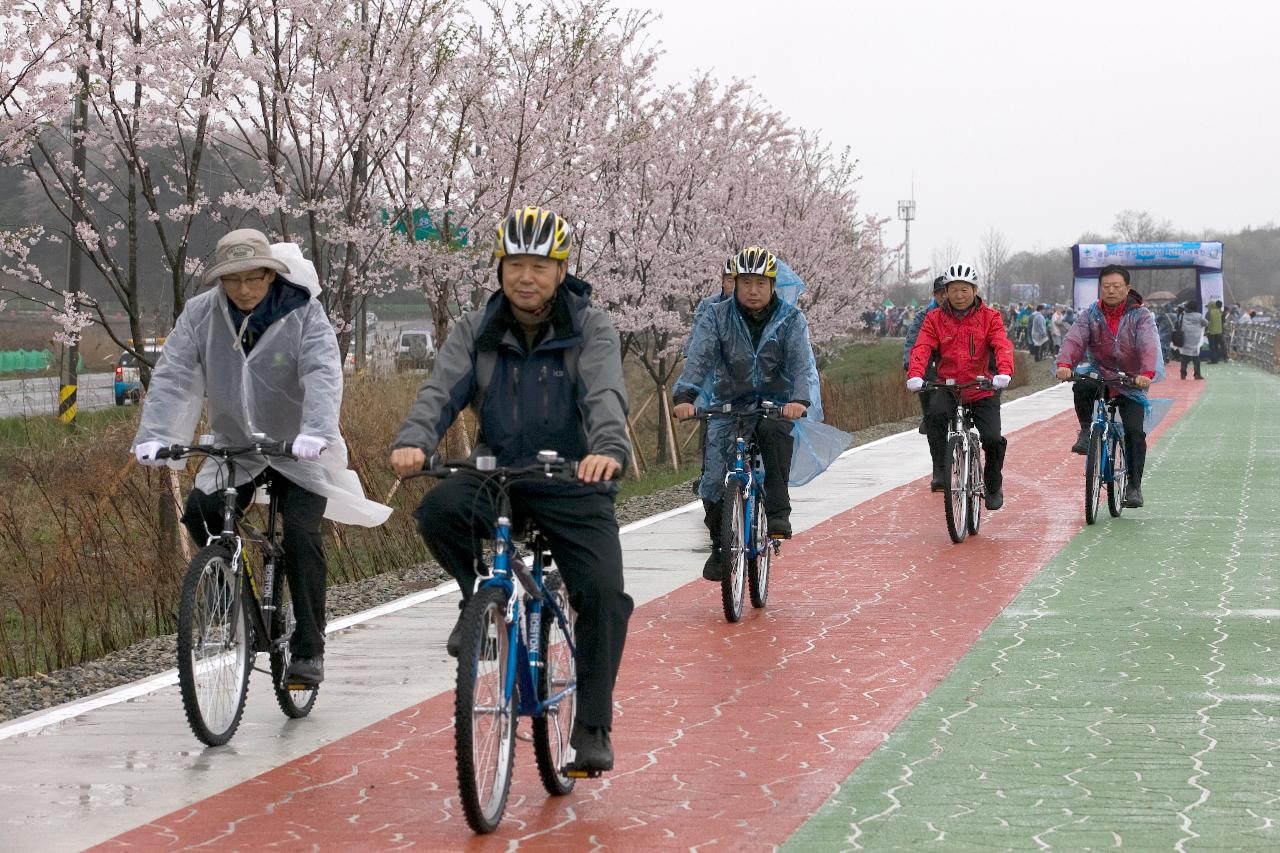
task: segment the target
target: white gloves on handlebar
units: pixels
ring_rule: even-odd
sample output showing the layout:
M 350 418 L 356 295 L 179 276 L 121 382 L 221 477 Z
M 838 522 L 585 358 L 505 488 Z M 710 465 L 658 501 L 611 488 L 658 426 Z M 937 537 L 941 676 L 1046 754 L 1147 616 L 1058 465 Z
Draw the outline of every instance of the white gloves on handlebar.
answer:
M 992 379 L 993 386 L 998 389 L 1003 389 L 1009 386 L 1011 379 L 1010 375 L 1000 374 L 996 374 Z
M 303 434 L 299 434 L 292 440 L 292 453 L 298 460 L 317 460 L 321 454 L 328 446 L 328 441 L 322 438 Z
M 166 446 L 164 443 L 157 441 L 149 441 L 138 444 L 134 449 L 135 456 L 139 464 L 154 467 L 160 467 L 165 465 L 167 460 L 159 460 L 155 458 L 157 452 Z
M 907 379 L 906 384 L 907 389 L 913 392 L 918 392 L 923 388 L 924 382 L 923 378 L 919 377 L 911 377 Z

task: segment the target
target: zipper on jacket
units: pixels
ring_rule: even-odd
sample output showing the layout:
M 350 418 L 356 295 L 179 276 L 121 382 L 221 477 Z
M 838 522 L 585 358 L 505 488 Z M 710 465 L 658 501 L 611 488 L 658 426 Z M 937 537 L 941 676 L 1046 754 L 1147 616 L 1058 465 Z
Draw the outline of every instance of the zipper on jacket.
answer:
M 549 396 L 548 367 L 545 363 L 541 365 L 540 374 L 540 381 L 542 385 L 543 397 L 543 406 L 542 415 L 545 422 L 549 421 L 550 412 L 549 411 Z

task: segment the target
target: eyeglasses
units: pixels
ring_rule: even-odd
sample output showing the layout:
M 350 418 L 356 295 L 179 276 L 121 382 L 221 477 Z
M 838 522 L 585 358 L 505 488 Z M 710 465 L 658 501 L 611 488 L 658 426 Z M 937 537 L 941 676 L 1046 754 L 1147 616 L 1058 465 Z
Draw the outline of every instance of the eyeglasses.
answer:
M 233 287 L 237 286 L 252 287 L 257 286 L 266 279 L 267 275 L 265 273 L 254 276 L 248 276 L 239 278 L 224 276 L 219 279 L 224 287 Z

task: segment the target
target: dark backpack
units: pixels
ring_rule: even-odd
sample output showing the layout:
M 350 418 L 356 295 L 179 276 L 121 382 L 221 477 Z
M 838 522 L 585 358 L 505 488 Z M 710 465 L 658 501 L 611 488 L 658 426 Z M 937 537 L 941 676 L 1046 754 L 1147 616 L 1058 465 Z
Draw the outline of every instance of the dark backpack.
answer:
M 1179 347 L 1183 346 L 1185 338 L 1182 326 L 1183 322 L 1183 316 L 1179 314 L 1171 335 L 1171 345 L 1175 347 Z

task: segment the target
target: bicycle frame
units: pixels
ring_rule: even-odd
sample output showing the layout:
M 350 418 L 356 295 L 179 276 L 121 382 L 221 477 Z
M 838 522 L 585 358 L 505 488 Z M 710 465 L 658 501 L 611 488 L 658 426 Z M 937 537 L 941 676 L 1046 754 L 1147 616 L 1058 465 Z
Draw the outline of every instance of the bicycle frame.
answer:
M 1102 450 L 1102 475 L 1104 483 L 1113 483 L 1117 479 L 1113 464 L 1113 454 L 1109 451 L 1112 444 L 1124 441 L 1125 436 L 1123 424 L 1118 412 L 1118 397 L 1104 399 L 1101 395 L 1094 402 L 1092 428 L 1100 430 L 1103 439 Z M 1128 462 L 1127 457 L 1125 461 L 1127 467 Z
M 496 547 L 489 573 L 477 576 L 474 591 L 487 587 L 500 588 L 506 602 L 505 622 L 508 632 L 508 645 L 515 653 L 507 657 L 503 680 L 504 707 L 519 684 L 517 716 L 540 717 L 577 688 L 576 681 L 551 697 L 539 697 L 536 674 L 543 668 L 545 650 L 541 648 L 542 620 L 549 617 L 557 620 L 572 656 L 577 657 L 567 615 L 548 592 L 544 582 L 546 544 L 541 535 L 536 533 L 529 539 L 533 552 L 530 566 L 526 566 L 513 537 L 512 508 L 507 488 L 512 479 L 537 474 L 552 476 L 552 464 L 573 466 L 561 460 L 557 463 L 545 461 L 525 469 L 496 471 L 492 466 L 485 468 L 475 462 L 431 464 L 421 473 L 430 476 L 447 476 L 459 470 L 474 470 L 483 474 L 490 473 L 497 480 L 499 507 L 493 535 Z M 517 594 L 517 582 L 523 594 Z M 522 604 L 528 609 L 522 614 Z
M 762 464 L 758 447 L 753 438 L 749 441 L 744 434 L 743 423 L 750 417 L 779 417 L 777 409 L 771 406 L 762 406 L 758 409 L 743 411 L 734 411 L 726 404 L 723 411 L 709 411 L 700 416 L 709 419 L 713 417 L 731 417 L 735 419 L 735 449 L 734 464 L 726 473 L 724 481 L 725 487 L 735 480 L 743 485 L 746 513 L 743 530 L 749 541 L 744 544 L 747 557 L 753 559 L 772 543 L 752 543 L 750 531 L 754 529 L 764 496 L 762 477 L 756 471 Z M 772 547 L 781 547 L 775 542 Z

